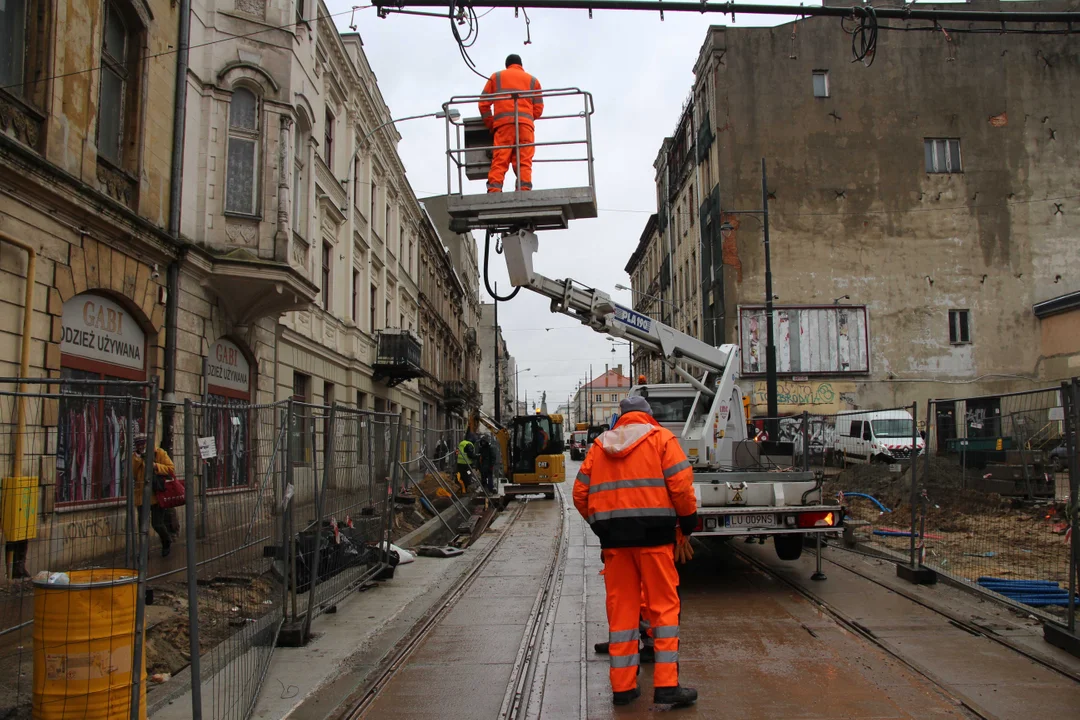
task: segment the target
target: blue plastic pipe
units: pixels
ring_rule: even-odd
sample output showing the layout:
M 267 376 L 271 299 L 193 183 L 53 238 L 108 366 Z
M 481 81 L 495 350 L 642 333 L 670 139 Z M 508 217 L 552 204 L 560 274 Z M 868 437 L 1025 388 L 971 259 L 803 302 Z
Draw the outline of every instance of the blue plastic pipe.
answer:
M 886 507 L 878 500 L 874 497 L 868 494 L 855 492 L 844 492 L 843 494 L 845 498 L 850 497 L 859 497 L 867 499 L 874 503 L 883 513 L 888 513 L 892 511 Z

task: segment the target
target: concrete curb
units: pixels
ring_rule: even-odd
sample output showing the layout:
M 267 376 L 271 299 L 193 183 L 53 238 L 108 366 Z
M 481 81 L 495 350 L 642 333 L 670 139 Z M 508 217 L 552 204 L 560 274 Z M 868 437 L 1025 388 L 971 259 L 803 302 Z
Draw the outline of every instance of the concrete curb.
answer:
M 448 532 L 442 521 L 455 528 L 457 522 L 461 522 L 461 515 L 456 506 L 452 504 L 439 513 L 439 517 L 434 517 L 418 528 L 396 540 L 393 544 L 405 549 L 426 543 L 440 532 Z M 471 496 L 467 496 L 462 502 L 471 502 Z

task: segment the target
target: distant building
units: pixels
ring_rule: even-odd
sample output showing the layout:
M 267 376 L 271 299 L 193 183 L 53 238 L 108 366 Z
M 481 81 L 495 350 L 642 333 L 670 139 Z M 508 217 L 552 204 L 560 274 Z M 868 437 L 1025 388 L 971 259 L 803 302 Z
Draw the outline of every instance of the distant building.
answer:
M 1062 88 L 1080 83 L 1080 66 L 1064 61 L 1073 50 L 1069 37 L 1049 35 L 978 33 L 949 36 L 928 32 L 881 32 L 872 69 L 852 62 L 832 18 L 807 18 L 773 28 L 710 27 L 694 68 L 696 81 L 672 136 L 664 140 L 655 164 L 658 206 L 627 265 L 636 309 L 713 344 L 738 343 L 742 350 L 741 380 L 756 413 L 764 413 L 766 335 L 761 162 L 766 159 L 780 412 L 832 412 L 859 407 L 888 407 L 934 398 L 996 394 L 1048 385 L 1080 370 L 1080 304 L 1080 274 L 1065 269 L 1080 266 L 1080 216 L 1061 204 L 1080 179 L 1080 147 L 1068 133 L 1080 122 L 1080 108 Z M 656 383 L 663 371 L 656 357 L 639 351 L 634 370 Z M 1075 9 L 1075 2 L 1032 2 L 1024 10 Z M 977 0 L 964 9 L 1002 9 L 1002 3 Z
M 489 416 L 505 423 L 515 415 L 513 382 L 515 365 L 514 360 L 510 355 L 500 327 L 496 327 L 494 321 L 495 307 L 493 303 L 481 303 L 480 308 L 480 323 L 478 329 L 478 343 L 482 357 L 479 374 L 479 383 L 481 399 L 481 409 Z M 499 378 L 499 409 L 496 413 L 496 372 Z M 495 343 L 498 342 L 498 358 L 496 363 Z
M 623 374 L 623 367 L 620 363 L 614 368 L 605 368 L 605 372 L 577 390 L 573 402 L 573 412 L 576 422 L 587 422 L 591 424 L 606 424 L 618 410 L 619 402 L 626 397 L 632 384 L 631 379 Z

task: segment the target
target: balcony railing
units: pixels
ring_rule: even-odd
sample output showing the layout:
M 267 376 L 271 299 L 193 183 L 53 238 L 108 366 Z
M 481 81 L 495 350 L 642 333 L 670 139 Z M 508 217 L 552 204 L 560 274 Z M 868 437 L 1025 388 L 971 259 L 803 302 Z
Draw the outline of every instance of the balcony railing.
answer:
M 481 396 L 477 384 L 473 381 L 452 380 L 444 383 L 444 405 L 449 409 L 479 408 L 481 402 Z
M 387 385 L 392 387 L 404 381 L 424 375 L 421 365 L 422 341 L 413 331 L 398 329 L 385 329 L 378 332 L 378 348 L 374 368 L 376 381 L 386 380 Z

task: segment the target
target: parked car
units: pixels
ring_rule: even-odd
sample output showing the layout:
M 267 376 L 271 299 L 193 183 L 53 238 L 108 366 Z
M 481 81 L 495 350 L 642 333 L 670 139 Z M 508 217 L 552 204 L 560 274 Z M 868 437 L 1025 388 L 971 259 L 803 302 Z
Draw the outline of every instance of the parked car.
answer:
M 571 460 L 583 460 L 587 451 L 586 440 L 587 442 L 587 431 L 582 430 L 572 432 L 570 440 L 570 456 Z
M 1049 458 L 1050 464 L 1054 472 L 1064 472 L 1067 468 L 1067 449 L 1065 445 L 1061 445 L 1049 452 Z

